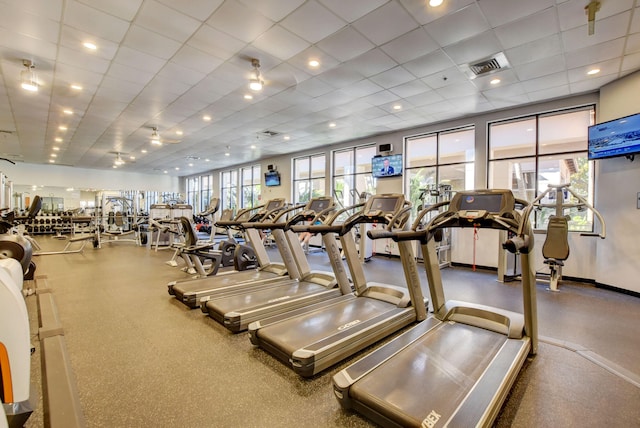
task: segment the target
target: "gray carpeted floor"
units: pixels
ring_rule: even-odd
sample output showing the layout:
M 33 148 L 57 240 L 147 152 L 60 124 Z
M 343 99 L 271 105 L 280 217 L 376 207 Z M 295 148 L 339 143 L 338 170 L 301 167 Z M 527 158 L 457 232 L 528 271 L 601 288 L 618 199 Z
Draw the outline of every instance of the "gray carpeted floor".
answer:
M 102 249 L 86 248 L 82 254 L 37 257 L 38 274 L 46 274 L 60 314 L 85 416 L 90 427 L 364 427 L 372 424 L 356 414 L 343 411 L 332 394 L 331 376 L 349 363 L 344 362 L 309 380 L 300 378 L 290 369 L 263 351 L 252 347 L 245 333 L 234 335 L 198 310 L 190 310 L 167 294 L 167 282 L 187 275 L 165 264 L 172 253 L 157 252 L 128 243 L 106 244 Z M 640 299 L 582 284 L 562 284 L 558 293 L 550 293 L 541 282 L 538 287 L 539 330 L 543 339 L 537 356 L 528 362 L 521 373 L 496 422 L 499 427 L 579 426 L 584 427 L 621 426 L 640 426 L 640 335 L 636 332 L 640 322 Z M 494 272 L 457 268 L 442 270 L 448 298 L 466 299 L 517 310 L 520 304 L 519 283 L 497 283 Z M 366 273 L 379 282 L 398 283 L 402 270 L 399 260 L 376 257 L 366 265 Z M 308 255 L 313 268 L 329 270 L 326 255 L 320 253 Z M 37 237 L 44 249 L 61 248 L 65 243 L 44 237 Z M 27 427 L 42 426 L 42 404 L 27 423 Z M 34 380 L 39 381 L 37 352 L 33 359 Z M 34 297 L 28 297 L 30 312 L 35 313 Z M 32 317 L 32 332 L 37 332 L 37 318 Z M 628 378 L 613 374 L 612 369 Z M 364 355 L 369 349 L 351 359 Z

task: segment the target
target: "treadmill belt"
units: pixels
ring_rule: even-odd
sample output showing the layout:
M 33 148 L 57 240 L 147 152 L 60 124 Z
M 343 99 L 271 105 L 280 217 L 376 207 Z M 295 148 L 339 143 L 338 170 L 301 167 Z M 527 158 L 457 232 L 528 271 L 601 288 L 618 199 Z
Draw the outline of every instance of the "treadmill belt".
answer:
M 457 323 L 444 323 L 375 369 L 371 374 L 361 379 L 350 388 L 349 394 L 355 400 L 393 420 L 398 421 L 405 426 L 419 426 L 432 410 L 441 415 L 444 423 L 453 414 L 507 340 L 506 336 L 486 330 Z

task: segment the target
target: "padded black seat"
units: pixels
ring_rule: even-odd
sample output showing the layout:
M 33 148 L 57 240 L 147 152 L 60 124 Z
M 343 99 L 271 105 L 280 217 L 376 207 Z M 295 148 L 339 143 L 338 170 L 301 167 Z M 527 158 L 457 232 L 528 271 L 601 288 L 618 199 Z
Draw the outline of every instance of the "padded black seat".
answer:
M 550 216 L 547 231 L 547 235 L 542 250 L 543 257 L 545 258 L 544 263 L 551 265 L 553 264 L 563 266 L 563 261 L 569 257 L 570 249 L 568 241 L 568 222 L 566 216 L 557 216 L 553 215 Z

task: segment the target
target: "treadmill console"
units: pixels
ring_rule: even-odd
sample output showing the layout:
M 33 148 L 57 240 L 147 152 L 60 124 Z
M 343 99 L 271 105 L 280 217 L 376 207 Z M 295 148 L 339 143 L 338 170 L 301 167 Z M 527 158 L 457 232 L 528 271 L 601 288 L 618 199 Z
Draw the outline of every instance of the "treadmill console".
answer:
M 373 195 L 368 201 L 364 209 L 364 215 L 368 217 L 385 217 L 389 215 L 393 216 L 396 212 L 402 208 L 404 204 L 404 197 L 401 195 Z

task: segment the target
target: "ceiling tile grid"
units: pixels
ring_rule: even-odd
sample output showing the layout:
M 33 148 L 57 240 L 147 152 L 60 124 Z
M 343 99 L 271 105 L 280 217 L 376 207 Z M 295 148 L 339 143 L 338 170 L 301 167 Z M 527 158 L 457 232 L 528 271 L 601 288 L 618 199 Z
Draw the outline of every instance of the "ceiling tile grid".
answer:
M 0 0 L 0 152 L 3 157 L 31 163 L 53 163 L 89 168 L 112 168 L 116 152 L 135 155 L 136 163 L 124 163 L 122 170 L 186 175 L 257 160 L 265 156 L 300 151 L 395 130 L 521 104 L 598 90 L 602 85 L 640 69 L 640 0 L 603 1 L 594 23 L 595 34 L 588 35 L 584 0 L 445 0 L 443 5 L 434 9 L 423 0 L 191 0 L 185 3 L 167 0 Z M 468 66 L 502 53 L 509 64 L 500 69 L 475 77 Z M 29 94 L 19 87 L 24 60 L 33 61 L 40 90 Z M 262 91 L 252 92 L 247 85 L 255 73 L 251 59 L 258 59 Z M 267 129 L 290 136 L 290 140 L 259 138 Z M 151 128 L 156 126 L 164 145 L 151 147 Z M 98 48 L 91 51 L 82 44 L 91 41 Z

